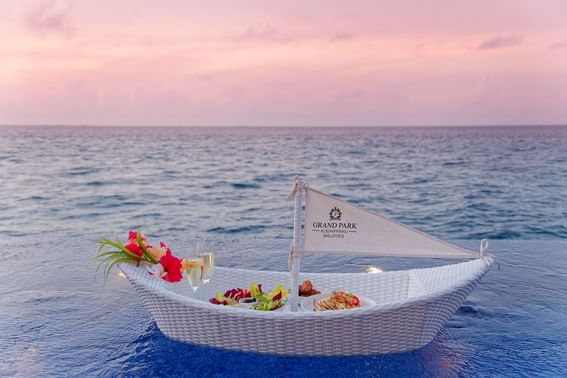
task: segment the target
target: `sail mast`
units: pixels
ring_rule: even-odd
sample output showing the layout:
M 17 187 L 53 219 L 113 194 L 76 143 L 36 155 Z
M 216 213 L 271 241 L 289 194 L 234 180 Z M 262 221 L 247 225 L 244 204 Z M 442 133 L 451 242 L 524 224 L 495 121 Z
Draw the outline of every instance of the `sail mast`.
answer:
M 296 176 L 294 180 L 292 191 L 290 193 L 290 198 L 294 198 L 295 202 L 294 209 L 294 220 L 293 239 L 290 252 L 291 264 L 291 279 L 290 300 L 289 302 L 291 311 L 295 312 L 297 309 L 298 294 L 299 280 L 300 260 L 302 252 L 300 249 L 301 241 L 300 243 L 301 233 L 301 221 L 303 197 L 303 184 L 300 178 Z

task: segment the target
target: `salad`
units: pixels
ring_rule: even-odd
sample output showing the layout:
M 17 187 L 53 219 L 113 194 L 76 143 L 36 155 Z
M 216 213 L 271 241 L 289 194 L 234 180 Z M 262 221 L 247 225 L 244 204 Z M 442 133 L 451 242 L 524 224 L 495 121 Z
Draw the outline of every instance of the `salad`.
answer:
M 228 290 L 222 294 L 221 292 L 217 292 L 215 296 L 209 300 L 210 303 L 218 305 L 235 306 L 241 303 L 252 303 L 250 308 L 254 310 L 263 311 L 273 311 L 283 306 L 287 300 L 288 290 L 285 290 L 281 284 L 276 286 L 274 289 L 268 292 L 263 292 L 262 285 L 252 282 L 250 282 L 249 289 L 235 288 Z
M 215 296 L 209 300 L 210 303 L 220 305 L 235 305 L 239 303 L 241 299 L 246 298 L 252 298 L 249 290 L 238 288 L 235 288 L 228 290 L 223 294 L 217 292 Z
M 262 293 L 262 290 L 254 291 L 253 296 L 256 300 L 256 303 L 252 305 L 253 309 L 261 311 L 270 311 L 275 310 L 279 308 L 284 305 L 287 300 L 286 296 L 288 292 L 288 290 L 283 289 L 283 285 L 279 284 L 271 291 L 267 293 Z M 251 290 L 255 284 L 256 283 L 251 283 Z

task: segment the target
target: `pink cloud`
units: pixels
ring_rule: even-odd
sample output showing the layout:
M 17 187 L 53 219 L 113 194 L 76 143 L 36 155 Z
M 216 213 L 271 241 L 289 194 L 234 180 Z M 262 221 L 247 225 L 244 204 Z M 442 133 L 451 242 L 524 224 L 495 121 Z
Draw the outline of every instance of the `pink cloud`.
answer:
M 70 16 L 70 12 L 73 4 L 69 1 L 46 0 L 38 4 L 29 11 L 26 20 L 26 24 L 31 31 L 39 35 L 56 34 L 68 37 L 73 37 L 75 30 L 69 21 Z
M 553 44 L 549 46 L 549 49 L 554 50 L 556 49 L 567 48 L 567 39 L 566 41 L 558 42 Z
M 232 39 L 233 41 L 240 42 L 264 42 L 279 43 L 284 44 L 295 41 L 301 39 L 300 37 L 282 33 L 277 30 L 272 26 L 267 24 L 262 27 L 248 27 L 245 32 Z
M 333 35 L 330 40 L 332 42 L 339 42 L 351 40 L 355 39 L 357 37 L 355 34 L 346 32 L 341 32 Z
M 479 44 L 476 48 L 480 50 L 489 49 L 497 49 L 509 47 L 514 46 L 521 44 L 523 40 L 523 36 L 495 36 L 485 40 Z

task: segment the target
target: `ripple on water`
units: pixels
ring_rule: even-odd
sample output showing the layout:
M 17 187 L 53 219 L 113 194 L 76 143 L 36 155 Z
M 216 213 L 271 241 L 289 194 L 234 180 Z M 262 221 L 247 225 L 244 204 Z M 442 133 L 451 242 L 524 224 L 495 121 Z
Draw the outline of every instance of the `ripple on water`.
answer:
M 267 227 L 263 225 L 255 225 L 257 226 L 234 227 L 215 227 L 207 230 L 207 232 L 219 234 L 248 234 L 264 230 Z
M 258 189 L 262 187 L 259 184 L 255 183 L 245 183 L 241 182 L 243 183 L 231 183 L 230 186 L 235 189 Z

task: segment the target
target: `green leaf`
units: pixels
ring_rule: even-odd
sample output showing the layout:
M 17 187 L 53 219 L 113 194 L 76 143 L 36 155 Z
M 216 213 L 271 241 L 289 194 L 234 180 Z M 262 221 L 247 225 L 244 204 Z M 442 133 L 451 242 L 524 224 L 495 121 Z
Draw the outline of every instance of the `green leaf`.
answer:
M 113 267 L 121 263 L 129 261 L 130 259 L 126 257 L 123 257 L 125 258 L 115 260 L 108 266 L 105 272 L 105 283 L 107 279 L 109 274 Z
M 142 239 L 141 232 L 142 231 L 137 231 L 137 239 L 136 241 L 139 247 L 141 248 L 143 256 L 145 256 L 147 261 L 148 261 L 155 264 L 157 262 L 148 252 L 146 248 Z
M 137 259 L 140 257 L 131 252 L 122 244 L 121 243 L 118 237 L 116 242 L 114 242 L 108 239 L 106 239 L 106 244 L 112 246 L 126 254 L 132 256 Z
M 97 259 L 101 258 L 105 256 L 114 255 L 118 255 L 123 256 L 124 254 L 120 251 L 105 251 L 107 252 L 103 252 L 98 254 L 93 258 Z

